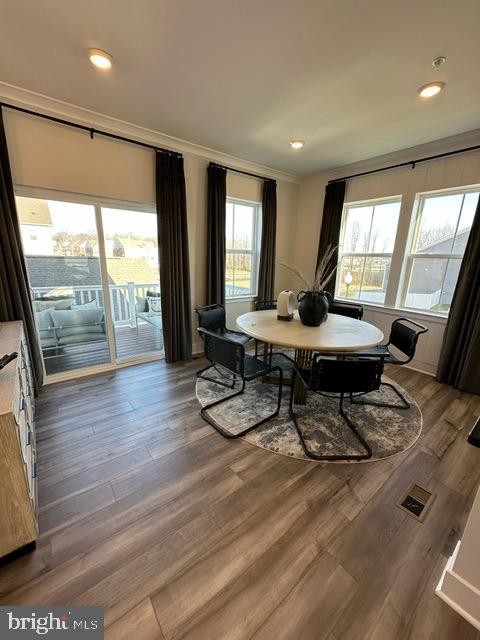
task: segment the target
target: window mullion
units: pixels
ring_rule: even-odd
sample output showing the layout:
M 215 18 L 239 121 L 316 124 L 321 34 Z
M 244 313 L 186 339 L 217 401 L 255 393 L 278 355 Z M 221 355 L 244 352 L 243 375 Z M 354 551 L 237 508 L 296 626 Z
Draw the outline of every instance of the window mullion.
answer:
M 407 279 L 407 274 L 405 268 L 405 258 L 409 253 L 410 247 L 408 242 L 413 240 L 410 235 L 412 220 L 414 213 L 415 199 L 409 196 L 402 198 L 400 208 L 398 222 L 390 266 L 389 280 L 387 286 L 385 300 L 385 306 L 395 308 L 399 303 L 403 295 L 404 285 Z

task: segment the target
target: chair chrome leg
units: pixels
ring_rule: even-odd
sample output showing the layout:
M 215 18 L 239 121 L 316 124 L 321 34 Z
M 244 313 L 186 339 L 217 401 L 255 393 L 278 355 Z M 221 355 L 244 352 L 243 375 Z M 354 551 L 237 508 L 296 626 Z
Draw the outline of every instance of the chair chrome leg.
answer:
M 210 416 L 207 413 L 208 410 L 244 393 L 245 387 L 245 380 L 242 380 L 242 388 L 238 391 L 228 397 L 220 399 L 203 407 L 200 411 L 201 417 L 218 431 L 220 434 L 229 439 L 236 439 L 244 436 L 245 435 L 279 414 L 281 404 L 283 384 L 282 370 L 278 366 L 279 376 L 279 383 L 276 410 L 271 414 L 240 432 L 233 434 L 227 431 Z
M 409 409 L 411 406 L 410 404 L 399 390 L 393 385 L 389 383 L 382 382 L 380 386 L 385 386 L 391 388 L 399 398 L 402 404 L 396 404 L 380 402 L 381 401 L 357 399 L 360 396 L 353 396 L 350 393 L 350 401 L 352 404 L 376 406 L 386 408 L 402 409 L 403 410 Z M 365 395 L 364 393 L 359 395 Z
M 294 386 L 292 382 L 289 405 L 289 414 L 299 437 L 300 443 L 307 457 L 321 461 L 339 461 L 362 460 L 372 458 L 372 450 L 368 444 L 359 432 L 356 426 L 348 417 L 344 412 L 343 408 L 344 394 L 341 394 L 340 399 L 339 413 L 342 417 L 347 425 L 351 430 L 359 443 L 365 450 L 365 454 L 341 455 L 320 455 L 308 449 L 300 428 L 297 422 L 295 414 L 293 410 L 293 392 Z
M 212 368 L 212 364 L 207 366 L 196 373 L 197 378 L 200 378 L 204 380 L 218 384 L 222 386 L 230 389 L 234 389 L 236 381 L 234 378 L 232 384 L 227 383 L 215 378 L 212 378 L 202 374 Z

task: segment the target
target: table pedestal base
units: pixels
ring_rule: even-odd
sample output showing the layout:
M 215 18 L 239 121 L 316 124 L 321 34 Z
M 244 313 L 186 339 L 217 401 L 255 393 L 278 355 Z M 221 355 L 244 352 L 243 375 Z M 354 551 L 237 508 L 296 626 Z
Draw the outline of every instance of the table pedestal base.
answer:
M 295 352 L 295 366 L 299 369 L 304 370 L 308 370 L 312 367 L 313 352 L 309 350 L 305 350 L 297 349 Z M 307 398 L 307 391 L 304 385 L 297 375 L 295 379 L 295 383 L 293 392 L 294 396 L 293 398 L 294 404 L 306 404 Z

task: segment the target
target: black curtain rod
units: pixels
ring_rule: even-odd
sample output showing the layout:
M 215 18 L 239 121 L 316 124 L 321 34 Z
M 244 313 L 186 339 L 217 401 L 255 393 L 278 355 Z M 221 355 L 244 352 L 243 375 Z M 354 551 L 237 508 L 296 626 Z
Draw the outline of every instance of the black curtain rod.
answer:
M 94 135 L 100 135 L 124 142 L 151 149 L 156 152 L 167 153 L 178 157 L 182 157 L 182 154 L 168 149 L 164 149 L 148 143 L 143 142 L 123 136 L 115 134 L 77 123 L 53 116 L 48 115 L 18 106 L 2 102 L 0 102 L 0 108 L 7 108 L 51 121 L 60 124 L 82 130 L 88 132 L 93 140 Z
M 480 144 L 477 145 L 457 150 L 443 153 L 418 159 L 413 161 L 409 161 L 381 168 L 358 173 L 339 178 L 333 179 L 328 181 L 329 184 L 342 181 L 345 181 L 352 178 L 373 174 L 389 170 L 403 167 L 410 166 L 414 169 L 416 165 L 424 162 L 458 154 L 480 149 Z
M 224 170 L 234 172 L 265 181 L 274 181 L 273 179 L 265 176 L 261 176 L 253 173 L 238 169 L 222 165 L 214 162 L 210 162 L 210 166 L 215 166 L 224 169 Z

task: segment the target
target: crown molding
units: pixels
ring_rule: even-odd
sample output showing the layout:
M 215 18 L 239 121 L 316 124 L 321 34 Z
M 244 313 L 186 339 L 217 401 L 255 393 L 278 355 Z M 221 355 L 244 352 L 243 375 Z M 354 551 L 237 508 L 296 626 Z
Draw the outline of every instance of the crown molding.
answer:
M 302 181 L 301 177 L 237 157 L 131 123 L 35 92 L 0 81 L 0 101 L 37 111 L 46 114 L 70 120 L 77 123 L 96 128 L 168 149 L 183 153 L 199 156 L 218 163 L 254 173 L 260 173 L 270 178 L 298 184 Z M 22 114 L 27 118 L 32 117 L 27 114 Z
M 339 167 L 312 173 L 308 175 L 302 176 L 304 181 L 321 177 L 327 180 L 339 178 L 343 176 L 379 168 L 393 164 L 414 161 L 419 158 L 457 150 L 475 145 L 480 144 L 480 129 L 476 129 L 447 137 L 435 140 L 412 147 L 402 149 L 389 153 Z M 468 153 L 480 153 L 477 149 Z

